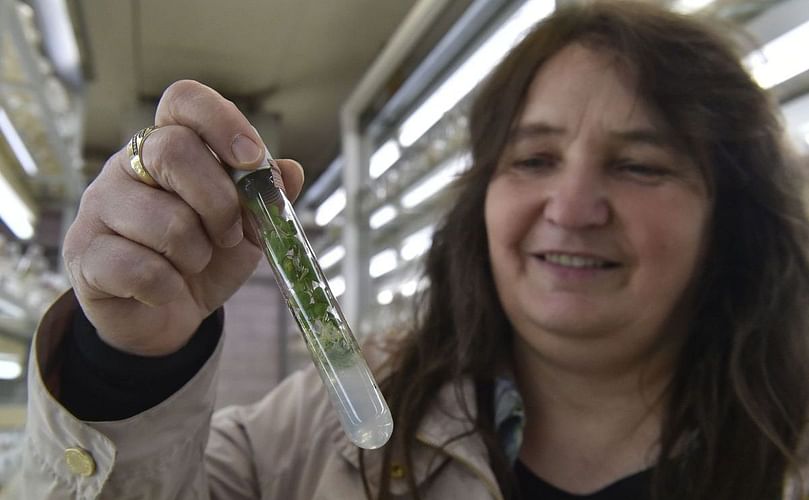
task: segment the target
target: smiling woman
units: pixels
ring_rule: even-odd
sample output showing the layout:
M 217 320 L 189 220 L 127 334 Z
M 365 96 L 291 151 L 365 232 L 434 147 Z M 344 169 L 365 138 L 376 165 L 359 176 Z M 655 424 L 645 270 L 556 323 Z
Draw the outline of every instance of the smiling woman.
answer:
M 662 121 L 636 93 L 633 75 L 609 54 L 578 43 L 565 47 L 542 67 L 533 81 L 515 127 L 516 139 L 509 142 L 487 191 L 485 216 L 493 277 L 502 306 L 515 331 L 514 362 L 518 374 L 545 374 L 520 378 L 528 422 L 545 421 L 545 426 L 527 426 L 521 458 L 532 468 L 572 491 L 589 493 L 613 481 L 615 472 L 630 473 L 648 467 L 648 451 L 659 433 L 660 420 L 646 419 L 635 429 L 616 427 L 609 434 L 630 436 L 623 443 L 592 434 L 589 453 L 614 457 L 625 449 L 635 449 L 625 463 L 581 477 L 570 478 L 560 472 L 559 450 L 568 447 L 558 428 L 546 425 L 555 417 L 543 402 L 547 398 L 549 378 L 563 384 L 557 370 L 600 377 L 602 383 L 589 382 L 589 389 L 578 394 L 595 402 L 601 400 L 605 382 L 628 373 L 648 373 L 641 388 L 650 401 L 649 412 L 661 402 L 688 325 L 676 305 L 684 300 L 703 258 L 711 204 L 704 180 L 686 155 L 661 143 L 656 125 Z M 568 466 L 582 467 L 573 460 Z
M 796 474 L 808 461 L 799 448 L 809 405 L 806 302 L 809 297 L 808 234 L 798 175 L 781 145 L 782 132 L 768 96 L 751 80 L 727 40 L 699 21 L 635 3 L 597 2 L 558 11 L 529 34 L 492 76 L 477 98 L 470 117 L 473 166 L 461 180 L 456 204 L 437 231 L 427 264 L 431 284 L 423 322 L 401 359 L 402 369 L 384 384 L 401 432 L 406 433 L 442 381 L 466 374 L 474 378 L 478 392 L 476 430 L 484 436 L 501 488 L 533 496 L 528 473 L 568 493 L 595 495 L 587 498 L 727 499 L 769 499 L 797 495 Z M 512 373 L 521 396 L 522 425 L 512 454 L 502 452 L 504 425 L 492 426 L 504 408 L 498 397 L 502 373 Z M 467 230 L 482 225 L 486 232 Z
M 560 363 L 570 362 L 571 356 L 588 365 L 605 363 L 611 353 L 626 364 L 635 359 L 651 365 L 650 352 L 666 329 L 675 306 L 693 278 L 704 249 L 705 233 L 711 206 L 704 180 L 686 155 L 649 138 L 659 136 L 655 124 L 661 121 L 635 94 L 633 76 L 612 58 L 582 45 L 570 45 L 545 64 L 527 92 L 526 103 L 486 196 L 485 214 L 492 268 L 500 300 L 521 340 L 547 354 L 568 348 L 579 353 L 566 353 Z M 602 345 L 580 342 L 581 336 L 595 336 Z M 550 341 L 555 348 L 539 346 Z

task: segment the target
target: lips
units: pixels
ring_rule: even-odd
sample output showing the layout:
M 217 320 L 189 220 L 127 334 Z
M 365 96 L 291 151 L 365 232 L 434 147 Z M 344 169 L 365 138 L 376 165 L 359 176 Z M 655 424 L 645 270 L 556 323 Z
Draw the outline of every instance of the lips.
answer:
M 595 256 L 560 252 L 544 252 L 536 255 L 539 259 L 552 264 L 563 267 L 577 269 L 608 269 L 618 267 L 619 263 L 617 262 Z

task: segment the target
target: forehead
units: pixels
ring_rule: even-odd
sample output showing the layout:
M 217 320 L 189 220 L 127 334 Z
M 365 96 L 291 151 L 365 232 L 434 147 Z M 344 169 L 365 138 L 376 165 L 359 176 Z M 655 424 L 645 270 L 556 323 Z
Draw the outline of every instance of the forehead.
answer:
M 641 127 L 648 128 L 664 128 L 661 118 L 638 92 L 637 78 L 634 69 L 612 52 L 575 43 L 563 48 L 540 68 L 529 87 L 519 123 L 547 122 L 570 128 L 577 128 L 583 125 L 598 125 L 608 129 Z

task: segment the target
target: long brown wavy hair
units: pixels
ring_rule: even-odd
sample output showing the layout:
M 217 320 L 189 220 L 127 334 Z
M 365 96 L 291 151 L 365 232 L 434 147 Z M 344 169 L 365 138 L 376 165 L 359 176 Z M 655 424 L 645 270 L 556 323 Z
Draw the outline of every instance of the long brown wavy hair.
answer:
M 477 93 L 470 114 L 470 146 L 474 165 L 457 182 L 457 199 L 436 232 L 424 269 L 432 285 L 422 298 L 414 326 L 394 354 L 394 372 L 381 383 L 396 422 L 395 441 L 403 443 L 408 470 L 413 470 L 411 455 L 417 428 L 441 386 L 467 378 L 476 384 L 476 406 L 467 413 L 488 450 L 490 462 L 506 499 L 514 493 L 513 476 L 494 429 L 493 382 L 503 363 L 509 363 L 513 331 L 496 294 L 490 267 L 483 208 L 486 191 L 503 151 L 509 131 L 522 109 L 526 92 L 540 66 L 574 41 L 615 55 L 636 71 L 639 96 L 663 115 L 680 145 L 701 168 L 714 200 L 709 247 L 704 267 L 697 277 L 692 322 L 670 386 L 660 445 L 660 460 L 654 471 L 653 492 L 657 499 L 724 500 L 756 500 L 781 498 L 784 477 L 804 462 L 798 451 L 809 399 L 809 358 L 807 318 L 809 311 L 809 234 L 797 171 L 783 146 L 783 131 L 773 103 L 744 70 L 733 44 L 705 23 L 643 3 L 602 2 L 562 8 L 540 23 L 504 60 Z M 386 449 L 378 498 L 390 499 L 388 491 L 392 449 Z M 415 482 L 409 478 L 414 497 L 420 498 Z

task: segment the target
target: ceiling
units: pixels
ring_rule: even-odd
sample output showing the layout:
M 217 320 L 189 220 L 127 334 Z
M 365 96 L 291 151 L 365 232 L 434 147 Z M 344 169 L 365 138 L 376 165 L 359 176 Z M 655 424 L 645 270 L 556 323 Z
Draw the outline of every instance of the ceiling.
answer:
M 339 109 L 416 4 L 416 0 L 239 0 L 235 3 L 210 0 L 64 0 L 79 47 L 82 69 L 78 84 L 73 84 L 49 63 L 44 13 L 63 0 L 0 0 L 0 69 L 0 105 L 4 106 L 40 168 L 37 176 L 22 170 L 4 141 L 0 140 L 0 170 L 28 205 L 37 208 L 39 222 L 35 240 L 55 256 L 62 233 L 40 234 L 44 219 L 57 219 L 56 228 L 64 213 L 70 214 L 83 187 L 97 175 L 104 163 L 137 130 L 153 122 L 155 107 L 164 89 L 177 79 L 194 79 L 210 85 L 236 104 L 257 128 L 276 157 L 293 157 L 306 167 L 306 189 L 340 152 Z M 443 5 L 403 64 L 395 71 L 382 92 L 394 88 L 451 26 L 472 0 L 445 0 L 432 5 Z M 0 223 L 0 234 L 15 238 L 5 225 Z M 75 136 L 80 144 L 75 150 L 68 144 Z
M 129 1 L 81 0 L 78 4 L 89 77 L 86 88 L 86 117 L 84 151 L 90 174 L 136 130 L 152 122 L 153 107 L 164 89 L 174 81 L 190 77 L 209 85 L 233 101 L 252 119 L 269 144 L 276 147 L 275 156 L 295 158 L 305 166 L 312 180 L 339 152 L 338 109 L 416 1 L 342 0 L 240 0 L 232 3 L 215 0 L 133 0 Z
M 75 0 L 72 11 L 85 58 L 85 123 L 83 153 L 86 163 L 85 174 L 92 178 L 108 156 L 117 150 L 134 131 L 152 122 L 154 107 L 163 90 L 173 81 L 189 77 L 210 85 L 235 102 L 257 127 L 277 157 L 293 157 L 304 165 L 309 183 L 340 153 L 338 119 L 340 107 L 417 0 L 239 0 L 233 3 L 216 0 L 115 0 Z M 723 15 L 741 20 L 778 0 L 716 0 L 712 8 L 723 10 Z M 470 1 L 454 0 L 432 32 L 434 40 L 443 33 Z
M 74 0 L 67 1 L 82 56 L 84 81 L 79 90 L 81 114 L 78 160 L 83 180 L 77 191 L 97 174 L 106 159 L 123 145 L 133 132 L 153 122 L 154 108 L 163 90 L 173 81 L 191 77 L 211 86 L 236 103 L 258 129 L 277 157 L 294 157 L 305 167 L 308 187 L 340 152 L 339 109 L 418 1 L 414 0 L 239 0 L 233 3 L 210 0 Z M 46 175 L 27 176 L 18 167 L 11 173 L 8 162 L 1 166 L 9 178 L 16 176 L 21 193 L 26 182 L 46 184 L 26 190 L 41 208 L 50 204 L 55 218 L 59 218 L 60 205 L 74 197 L 64 195 L 63 158 L 50 144 L 59 130 L 47 126 L 34 135 L 35 126 L 20 122 Z M 470 4 L 473 0 L 445 0 L 445 8 L 376 98 L 376 104 L 389 97 Z M 784 0 L 715 0 L 709 8 L 721 16 L 741 23 Z M 43 85 L 38 94 L 34 91 L 16 100 L 18 110 L 34 110 L 33 101 L 60 96 Z M 5 83 L 17 78 L 14 90 L 20 95 L 36 82 L 9 75 L 8 70 L 2 76 Z M 58 229 L 51 234 L 37 234 L 37 241 L 54 250 L 59 246 L 60 235 Z M 49 0 L 23 0 L 36 8 Z M 29 112 L 30 121 L 52 122 Z M 0 156 L 11 157 L 2 143 Z M 790 94 L 805 91 L 804 78 L 800 87 Z M 648 0 L 669 5 L 675 0 Z M 805 2 L 809 9 L 809 0 L 789 0 L 785 3 Z M 21 0 L 0 0 L 1 6 Z

